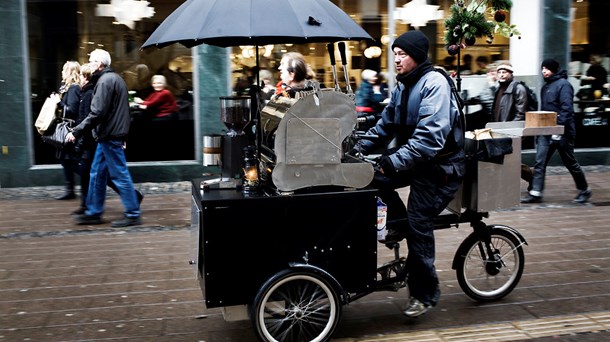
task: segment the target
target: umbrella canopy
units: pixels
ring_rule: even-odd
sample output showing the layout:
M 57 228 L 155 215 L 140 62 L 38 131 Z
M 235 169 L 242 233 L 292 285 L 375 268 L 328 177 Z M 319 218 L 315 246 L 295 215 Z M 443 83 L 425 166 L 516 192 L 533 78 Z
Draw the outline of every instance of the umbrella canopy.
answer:
M 334 42 L 344 40 L 356 40 L 373 39 L 370 35 L 343 11 L 329 0 L 187 0 L 166 18 L 145 42 L 141 48 L 155 46 L 160 48 L 176 43 L 180 43 L 188 48 L 202 44 L 224 47 L 244 45 L 256 45 L 256 66 L 259 64 L 258 46 L 288 43 L 299 44 L 321 42 Z M 261 140 L 261 117 L 258 100 L 253 102 L 252 110 L 256 117 L 257 149 L 257 156 L 260 160 Z M 260 84 L 259 74 L 256 83 Z
M 142 49 L 153 46 L 162 47 L 178 42 L 187 47 L 192 47 L 203 43 L 221 47 L 244 45 L 260 45 L 289 43 L 300 44 L 318 42 L 333 42 L 341 40 L 356 40 L 371 39 L 373 38 L 348 15 L 328 0 L 187 0 L 164 20 L 143 45 Z

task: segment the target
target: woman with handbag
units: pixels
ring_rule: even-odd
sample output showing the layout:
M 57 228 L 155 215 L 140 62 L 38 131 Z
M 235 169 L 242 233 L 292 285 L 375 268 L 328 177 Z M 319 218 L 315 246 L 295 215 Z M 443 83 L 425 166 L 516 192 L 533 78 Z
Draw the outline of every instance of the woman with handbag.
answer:
M 58 108 L 62 109 L 62 114 L 63 120 L 68 120 L 72 122 L 77 121 L 81 97 L 80 76 L 80 64 L 75 61 L 68 61 L 63 65 L 62 74 L 62 83 L 58 93 L 50 95 L 58 102 Z M 64 194 L 55 198 L 59 200 L 70 200 L 76 197 L 74 192 L 75 176 L 78 172 L 78 162 L 75 156 L 73 144 L 65 144 L 62 148 L 58 148 L 56 155 L 63 168 L 65 183 L 65 190 Z

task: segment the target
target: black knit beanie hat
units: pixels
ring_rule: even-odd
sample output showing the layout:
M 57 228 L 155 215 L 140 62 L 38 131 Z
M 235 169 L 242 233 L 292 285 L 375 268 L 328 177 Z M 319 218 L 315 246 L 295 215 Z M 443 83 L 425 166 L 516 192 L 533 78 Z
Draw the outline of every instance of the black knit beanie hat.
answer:
M 413 30 L 405 33 L 396 38 L 392 45 L 393 50 L 395 46 L 400 48 L 418 63 L 424 62 L 427 58 L 428 51 L 429 47 L 429 40 L 421 31 Z
M 560 67 L 559 62 L 554 59 L 550 58 L 543 60 L 541 67 L 544 67 L 553 73 L 557 73 L 559 71 Z

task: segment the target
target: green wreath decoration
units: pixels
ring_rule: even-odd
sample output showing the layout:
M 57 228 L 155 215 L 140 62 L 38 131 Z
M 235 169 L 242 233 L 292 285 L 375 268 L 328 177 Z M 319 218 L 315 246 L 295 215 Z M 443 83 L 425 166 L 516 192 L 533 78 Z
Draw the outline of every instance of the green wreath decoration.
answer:
M 512 0 L 472 0 L 466 5 L 466 0 L 456 0 L 451 7 L 451 16 L 444 21 L 446 29 L 444 39 L 449 55 L 455 55 L 459 50 L 475 44 L 477 38 L 486 37 L 487 44 L 492 44 L 495 35 L 500 34 L 506 37 L 510 37 L 517 35 L 520 40 L 520 34 L 515 25 L 510 25 L 504 22 L 512 5 Z

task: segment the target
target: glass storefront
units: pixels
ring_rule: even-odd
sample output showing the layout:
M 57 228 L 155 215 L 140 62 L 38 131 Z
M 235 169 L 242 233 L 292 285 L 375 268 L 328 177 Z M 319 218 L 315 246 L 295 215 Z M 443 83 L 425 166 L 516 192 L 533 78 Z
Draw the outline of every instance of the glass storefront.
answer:
M 64 63 L 73 60 L 82 64 L 88 62 L 89 54 L 93 49 L 99 48 L 109 51 L 112 57 L 111 67 L 124 78 L 132 95 L 144 99 L 152 92 L 151 79 L 153 75 L 164 75 L 167 80 L 167 87 L 175 97 L 179 107 L 174 121 L 164 123 L 163 136 L 152 136 L 150 117 L 133 109 L 132 124 L 127 143 L 126 155 L 129 161 L 186 160 L 196 160 L 194 145 L 194 122 L 192 66 L 192 51 L 178 44 L 161 49 L 140 50 L 141 46 L 154 30 L 182 1 L 178 0 L 122 1 L 60 0 L 58 1 L 28 0 L 27 4 L 32 107 L 33 116 L 37 114 L 45 99 L 50 93 L 58 91 L 61 81 L 61 70 Z M 56 164 L 55 150 L 35 139 L 35 164 Z M 163 151 L 160 147 L 159 139 L 163 144 Z M 165 156 L 164 151 L 170 151 Z
M 143 98 L 151 91 L 150 82 L 152 76 L 159 73 L 167 77 L 169 88 L 176 97 L 179 107 L 178 120 L 167 129 L 168 136 L 162 137 L 165 149 L 173 152 L 165 156 L 149 147 L 158 137 L 152 137 L 140 116 L 135 116 L 128 143 L 127 155 L 128 161 L 183 160 L 194 160 L 198 158 L 194 140 L 195 135 L 193 92 L 193 67 L 192 50 L 176 44 L 160 49 L 148 49 L 142 52 L 139 48 L 161 22 L 184 1 L 178 0 L 151 0 L 147 1 L 125 0 L 54 0 L 26 0 L 27 9 L 32 105 L 32 116 L 36 115 L 47 95 L 59 89 L 62 63 L 71 59 L 83 63 L 88 62 L 88 54 L 95 48 L 107 49 L 113 58 L 112 67 L 123 76 L 134 95 Z M 391 31 L 400 34 L 413 27 L 397 17 L 392 31 L 388 28 L 388 0 L 330 0 L 349 14 L 375 38 L 374 42 L 347 42 L 347 77 L 354 92 L 359 84 L 362 69 L 370 69 L 388 72 L 388 36 Z M 317 80 L 326 87 L 332 87 L 334 82 L 326 44 L 306 44 L 302 45 L 275 45 L 260 47 L 260 67 L 271 71 L 275 81 L 279 81 L 278 64 L 284 52 L 297 51 L 303 54 L 315 73 Z M 586 62 L 590 53 L 590 43 L 589 3 L 595 2 L 574 0 L 571 39 L 572 59 Z M 237 46 L 230 49 L 231 83 L 234 93 L 243 92 L 255 79 L 255 56 L 252 47 Z M 509 40 L 498 35 L 490 45 L 482 39 L 462 53 L 472 56 L 471 70 L 474 75 L 480 70 L 474 61 L 478 57 L 484 57 L 491 61 L 509 58 Z M 443 42 L 444 31 L 443 20 L 432 20 L 417 28 L 435 40 L 430 50 L 431 58 L 437 65 L 447 66 L 449 56 Z M 34 138 L 35 164 L 56 164 L 55 151 Z M 610 127 L 598 109 L 596 116 L 589 114 L 580 121 L 584 130 Z M 430 0 L 426 3 L 439 5 L 446 18 L 453 0 Z M 342 89 L 346 89 L 345 78 L 338 51 L 336 51 L 338 80 Z M 380 54 L 368 54 L 364 51 L 371 46 L 379 47 Z M 407 4 L 409 0 L 395 0 L 396 10 Z M 600 146 L 608 146 L 608 142 L 602 142 Z

